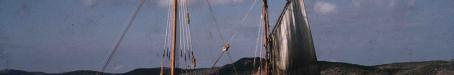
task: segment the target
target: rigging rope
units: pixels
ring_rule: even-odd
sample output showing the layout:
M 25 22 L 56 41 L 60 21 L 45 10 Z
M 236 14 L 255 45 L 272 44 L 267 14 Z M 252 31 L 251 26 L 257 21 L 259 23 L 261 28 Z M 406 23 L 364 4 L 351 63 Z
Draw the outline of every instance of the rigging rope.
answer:
M 248 16 L 249 18 L 249 15 L 252 10 L 255 6 L 257 2 L 257 0 L 254 0 L 253 4 L 250 6 L 248 10 L 242 18 L 241 20 L 242 20 L 240 25 L 244 25 L 244 24 L 246 20 Z M 235 34 L 236 36 L 238 32 L 234 32 L 232 35 L 232 37 L 228 40 L 226 41 L 228 42 L 232 40 L 233 40 L 233 39 L 235 36 Z
M 221 52 L 220 56 L 217 58 L 212 66 L 213 69 L 217 63 L 220 59 L 221 57 L 222 59 L 222 57 L 225 52 L 224 50 L 223 52 Z
M 260 39 L 261 40 L 260 36 L 261 36 L 262 29 L 261 31 L 262 27 L 261 29 L 262 25 L 261 24 L 263 23 L 260 22 L 259 26 L 257 30 L 258 30 L 257 35 L 255 48 L 254 57 L 258 57 L 257 56 L 257 51 L 258 51 L 260 46 L 259 46 L 261 43 Z M 255 67 L 256 60 L 255 62 L 255 58 L 254 58 L 253 64 Z M 259 54 L 260 56 L 261 51 L 261 49 Z
M 239 75 L 235 65 L 235 62 L 232 61 L 234 61 L 230 55 L 231 54 L 227 52 L 226 54 L 229 58 L 233 66 L 234 71 L 236 75 Z
M 262 58 L 263 52 L 263 46 L 260 45 L 263 45 L 263 41 L 259 41 L 259 45 L 258 43 L 257 45 L 259 49 L 258 48 L 259 52 L 259 57 Z M 260 28 L 263 28 L 263 24 L 261 21 L 260 23 L 259 26 L 260 24 L 259 29 L 260 27 L 259 32 L 260 30 L 259 36 L 256 36 L 260 39 L 258 40 L 262 40 L 265 38 L 260 38 L 260 36 L 264 35 L 260 33 L 264 32 L 265 31 Z M 260 58 L 259 63 L 259 67 L 258 67 L 261 72 L 262 66 L 262 64 L 263 62 Z M 260 17 L 263 18 L 263 16 Z
M 121 34 L 120 38 L 116 41 L 115 45 L 112 51 L 105 62 L 101 70 L 101 72 L 104 72 L 107 67 L 107 66 L 110 62 L 113 56 L 118 49 L 119 46 L 123 39 L 125 35 L 132 25 L 132 23 L 135 19 L 139 11 L 143 5 L 145 1 L 146 0 L 141 0 L 139 5 L 138 5 L 136 9 L 133 13 L 133 14 L 129 20 L 128 23 L 126 27 Z M 104 73 L 101 73 L 97 72 L 96 75 L 102 74 Z
M 220 31 L 219 25 L 217 23 L 216 17 L 214 15 L 212 7 L 209 1 L 207 0 L 205 0 L 207 3 L 209 7 L 209 12 L 212 17 L 214 20 L 217 30 L 220 35 L 221 40 L 224 41 L 224 48 L 225 46 L 225 45 L 229 45 L 229 41 L 230 41 L 235 37 L 236 33 L 236 31 L 229 40 L 225 40 L 222 33 Z M 227 51 L 228 51 L 228 47 L 227 49 L 224 50 L 223 48 L 223 53 L 222 51 L 219 57 L 218 57 L 212 66 L 212 68 L 214 68 L 218 62 L 222 57 L 225 53 L 226 54 L 232 63 L 234 70 L 236 75 L 238 75 L 238 73 L 235 66 L 232 58 Z M 253 4 L 250 7 L 244 16 L 245 17 L 242 17 L 241 25 L 244 25 L 245 21 L 249 14 L 255 6 L 257 1 L 258 0 L 254 0 Z
M 195 59 L 193 47 L 192 42 L 191 30 L 190 25 L 190 21 L 189 8 L 188 10 L 189 6 L 189 0 L 185 3 L 187 4 L 186 11 L 187 11 L 186 15 L 186 19 L 187 23 L 186 23 L 188 27 L 187 26 L 188 33 L 187 31 L 188 35 L 189 48 L 191 55 L 190 53 L 191 62 L 192 66 L 191 64 L 192 69 L 195 69 L 196 65 L 196 59 Z
M 210 15 L 214 21 L 214 23 L 216 27 L 217 32 L 220 34 L 221 35 L 219 35 L 222 41 L 224 42 L 227 40 L 224 40 L 223 34 L 221 32 L 216 18 L 214 14 L 214 12 L 211 4 L 209 0 L 205 0 L 207 3 L 209 10 Z
M 246 18 L 250 15 L 248 14 L 252 11 L 253 7 L 254 9 L 257 3 L 257 0 L 254 0 L 253 4 L 252 4 L 246 13 L 243 17 L 241 23 L 241 25 L 244 25 Z
M 187 5 L 186 7 L 187 3 L 186 5 L 187 0 L 183 1 L 185 3 L 182 3 L 182 7 L 181 10 L 184 11 L 180 13 L 182 18 L 181 18 L 183 22 L 180 24 L 182 28 L 182 37 L 183 37 L 181 41 L 183 45 L 182 52 L 182 56 L 184 59 L 183 63 L 182 68 L 187 66 L 187 57 L 188 45 L 187 32 L 186 17 L 187 9 L 186 11 Z M 187 72 L 189 71 L 183 70 L 183 72 Z
M 167 13 L 168 11 L 166 18 L 167 18 L 166 21 L 166 25 L 164 37 L 163 53 L 162 53 L 163 55 L 161 59 L 160 74 L 161 75 L 163 75 L 164 69 L 163 70 L 164 66 L 164 63 L 165 59 L 167 59 L 167 58 L 165 58 L 169 56 L 168 51 L 170 39 L 166 39 L 171 36 L 170 35 L 169 33 L 168 33 L 170 29 L 170 17 L 171 13 L 170 15 L 171 9 L 170 11 L 171 5 L 171 0 L 168 1 L 168 6 Z
M 180 12 L 178 12 L 178 17 L 182 17 L 183 18 L 179 18 L 181 22 L 178 25 L 180 26 L 179 30 L 180 30 L 178 34 L 179 36 L 179 50 L 180 57 L 181 57 L 185 60 L 179 60 L 180 64 L 178 66 L 181 68 L 190 69 L 191 67 L 194 69 L 196 65 L 195 66 L 196 62 L 194 55 L 194 53 L 192 49 L 192 45 L 189 22 L 190 22 L 189 14 L 188 10 L 189 2 L 188 0 L 183 1 L 179 0 L 179 2 L 185 2 L 181 4 L 179 9 L 177 9 L 182 11 Z M 185 74 L 189 74 L 189 70 L 180 70 L 180 72 L 185 72 Z
M 180 16 L 180 21 L 183 21 L 181 22 L 180 23 L 180 30 L 181 28 L 180 33 L 181 37 L 180 44 L 182 44 L 182 48 L 179 49 L 181 49 L 180 52 L 181 52 L 180 55 L 181 53 L 180 58 L 181 58 L 183 59 L 182 64 L 181 63 L 180 68 L 184 69 L 185 68 L 185 64 L 186 58 L 184 57 L 185 55 L 184 56 L 186 49 L 186 43 L 185 39 L 186 41 L 185 37 L 186 39 L 185 35 L 186 37 L 185 32 L 185 28 L 184 23 L 185 25 L 184 21 L 185 23 L 184 19 L 185 21 L 184 16 L 185 11 L 184 9 L 185 5 L 184 1 L 182 1 L 180 0 L 181 8 L 179 9 L 183 12 L 179 12 Z M 182 73 L 186 71 L 182 70 L 180 70 L 181 73 L 182 71 Z M 182 2 L 184 3 L 181 3 Z
M 184 47 L 185 45 L 183 40 L 182 42 L 183 38 L 183 32 L 182 34 L 183 30 L 183 25 L 181 25 L 185 23 L 179 22 L 178 22 L 177 27 L 179 28 L 177 32 L 178 36 L 179 36 L 178 39 L 180 39 L 176 42 L 180 45 L 179 46 L 177 49 L 179 53 L 177 53 L 179 57 L 175 59 L 177 67 L 180 67 L 180 69 L 182 65 L 181 64 L 181 60 L 180 60 L 183 54 Z M 183 16 L 182 13 L 183 12 L 185 11 L 183 9 L 182 11 L 183 5 L 185 3 L 180 3 L 183 1 L 179 0 L 178 1 L 180 5 L 177 6 L 179 6 L 177 10 L 182 12 L 178 12 L 178 18 L 179 16 L 178 20 L 179 19 L 178 21 L 182 21 L 185 19 L 181 18 Z M 182 70 L 179 70 L 179 72 L 182 72 Z M 177 74 L 179 74 L 178 72 Z
M 189 59 L 187 60 L 192 59 L 189 61 L 187 61 L 188 67 L 188 68 L 192 68 L 190 67 L 194 68 L 194 63 L 190 64 L 188 64 L 192 62 L 191 61 L 195 58 L 191 58 L 191 54 L 193 54 L 192 48 L 192 44 L 191 39 L 192 41 L 190 34 L 190 28 L 189 24 L 190 26 L 189 8 L 188 10 L 189 6 L 189 0 L 186 0 L 184 7 L 185 5 L 185 14 L 184 12 L 185 18 L 184 17 L 185 24 L 184 22 L 186 30 L 185 32 L 186 34 L 186 39 L 185 37 L 187 45 L 186 52 L 186 59 Z

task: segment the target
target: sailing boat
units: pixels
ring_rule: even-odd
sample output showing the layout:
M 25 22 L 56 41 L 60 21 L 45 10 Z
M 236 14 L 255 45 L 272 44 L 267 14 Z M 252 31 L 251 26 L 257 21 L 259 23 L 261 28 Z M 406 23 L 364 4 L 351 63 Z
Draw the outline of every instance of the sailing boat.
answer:
M 316 65 L 317 60 L 311 34 L 303 0 L 288 0 L 275 26 L 269 35 L 268 32 L 268 27 L 267 4 L 267 0 L 263 0 L 262 16 L 264 31 L 264 45 L 266 50 L 265 57 L 265 62 L 263 66 L 262 65 L 263 69 L 259 68 L 258 71 L 264 71 L 257 74 L 264 75 L 320 75 L 318 68 L 317 63 Z M 171 50 L 170 54 L 171 58 L 170 67 L 170 75 L 176 75 L 175 69 L 176 55 L 177 32 L 178 12 L 178 0 L 173 0 L 172 17 L 172 33 Z M 224 45 L 223 51 L 227 51 L 230 46 L 227 42 Z M 161 65 L 161 75 L 163 75 L 163 70 Z M 188 17 L 185 19 L 189 19 Z

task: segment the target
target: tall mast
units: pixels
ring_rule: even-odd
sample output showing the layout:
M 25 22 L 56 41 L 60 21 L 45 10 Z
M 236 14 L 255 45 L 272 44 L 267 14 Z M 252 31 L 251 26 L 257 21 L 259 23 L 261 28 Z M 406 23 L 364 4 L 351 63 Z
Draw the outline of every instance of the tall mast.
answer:
M 268 48 L 268 31 L 269 23 L 267 11 L 268 9 L 267 0 L 262 0 L 262 18 L 264 26 L 262 27 L 264 28 L 263 31 L 264 29 L 263 38 L 264 40 L 263 41 L 265 48 L 266 53 L 265 54 L 265 64 L 264 69 L 265 67 L 265 73 L 270 74 L 268 73 L 269 68 L 268 64 L 269 64 L 270 55 L 269 51 L 270 52 Z
M 175 51 L 176 47 L 176 40 L 177 34 L 176 36 L 177 22 L 177 17 L 178 19 L 177 14 L 178 10 L 177 6 L 178 8 L 178 2 L 177 0 L 173 0 L 173 6 L 174 4 L 173 8 L 172 17 L 173 15 L 172 22 L 172 43 L 171 48 L 172 46 L 171 51 L 171 60 L 170 67 L 171 73 L 169 74 L 174 75 L 175 75 L 175 55 L 176 49 Z

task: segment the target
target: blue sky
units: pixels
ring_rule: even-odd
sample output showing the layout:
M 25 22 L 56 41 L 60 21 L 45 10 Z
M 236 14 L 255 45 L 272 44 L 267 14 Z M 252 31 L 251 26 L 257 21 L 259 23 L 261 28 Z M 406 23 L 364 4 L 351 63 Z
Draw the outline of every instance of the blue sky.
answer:
M 318 60 L 344 62 L 367 65 L 373 65 L 396 62 L 435 60 L 448 60 L 454 58 L 454 16 L 454 0 L 437 0 L 433 1 L 425 0 L 306 0 L 306 6 L 308 10 L 310 24 L 312 31 Z M 121 31 L 125 26 L 135 7 L 139 4 L 139 0 L 11 0 L 0 0 L 0 49 L 2 53 L 0 63 L 4 64 L 7 59 L 9 63 L 8 68 L 32 71 L 57 72 L 63 72 L 77 70 L 100 70 L 108 53 L 112 48 Z M 107 72 L 124 72 L 138 68 L 158 67 L 161 61 L 160 55 L 163 48 L 164 31 L 167 16 L 167 1 L 161 0 L 146 0 L 145 4 L 138 14 L 131 29 L 127 33 L 112 61 L 108 68 Z M 250 0 L 210 0 L 213 5 L 215 15 L 224 38 L 230 38 L 234 33 L 238 33 L 235 39 L 231 40 L 231 54 L 235 60 L 244 57 L 253 57 L 257 30 L 260 23 L 260 2 L 251 12 L 243 24 L 241 19 L 254 1 Z M 205 0 L 191 0 L 190 7 L 193 42 L 200 67 L 210 67 L 218 55 L 223 44 L 209 14 Z M 269 0 L 270 23 L 274 24 L 283 7 L 285 0 Z M 221 59 L 220 65 L 231 62 L 226 59 Z M 0 65 L 0 69 L 5 69 L 7 65 Z

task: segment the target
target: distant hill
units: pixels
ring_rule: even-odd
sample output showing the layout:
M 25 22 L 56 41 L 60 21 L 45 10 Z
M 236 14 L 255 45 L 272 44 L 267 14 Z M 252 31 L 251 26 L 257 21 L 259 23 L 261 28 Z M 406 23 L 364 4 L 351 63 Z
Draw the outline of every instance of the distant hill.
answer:
M 319 61 L 318 63 L 321 75 L 390 75 L 389 73 L 384 70 L 374 67 L 369 66 L 365 66 L 353 64 L 339 62 L 335 62 Z
M 412 62 L 407 62 L 397 63 L 387 64 L 372 66 L 365 66 L 353 64 L 338 62 L 331 62 L 321 61 L 318 63 L 320 68 L 321 72 L 322 75 L 454 75 L 454 63 L 447 61 L 432 61 Z
M 411 62 L 395 63 L 387 64 L 372 66 L 366 66 L 354 64 L 338 62 L 319 61 L 318 64 L 320 69 L 321 75 L 454 75 L 454 64 L 447 61 L 433 61 Z M 250 58 L 243 58 L 231 64 L 227 64 L 221 67 L 211 68 L 187 69 L 175 69 L 179 74 L 196 75 L 235 75 L 235 70 L 233 65 L 235 65 L 236 71 L 239 75 L 249 75 L 255 72 L 259 65 L 258 62 L 265 59 L 257 58 Z M 29 72 L 18 70 L 4 70 L 0 71 L 0 75 L 95 75 L 97 71 L 91 71 L 85 70 L 75 71 L 60 73 L 55 73 L 33 72 Z M 160 71 L 160 68 L 141 68 L 137 69 L 124 73 L 113 74 L 111 73 L 105 73 L 102 75 L 159 75 Z M 169 68 L 164 68 L 164 73 L 168 73 Z
M 391 74 L 396 75 L 454 75 L 454 62 L 444 61 L 425 61 L 421 62 L 412 62 L 396 63 L 373 66 L 384 70 L 385 70 Z

